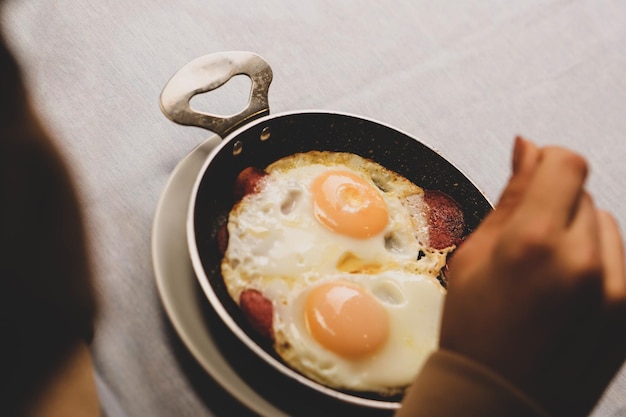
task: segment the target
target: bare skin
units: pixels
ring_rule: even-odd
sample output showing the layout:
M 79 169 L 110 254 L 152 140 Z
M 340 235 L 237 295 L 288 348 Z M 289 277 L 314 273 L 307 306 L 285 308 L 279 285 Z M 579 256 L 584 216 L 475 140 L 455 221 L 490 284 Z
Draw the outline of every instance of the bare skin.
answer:
M 42 392 L 32 401 L 30 410 L 28 412 L 28 417 L 54 417 L 58 416 L 71 417 L 97 417 L 101 415 L 93 372 L 91 353 L 85 343 L 79 342 L 61 366 L 57 373 L 53 374 L 49 381 L 44 387 Z
M 596 208 L 584 185 L 587 173 L 587 163 L 579 156 L 565 149 L 552 147 L 540 149 L 529 142 L 519 139 L 516 143 L 513 161 L 513 175 L 494 212 L 455 254 L 449 273 L 448 292 L 442 320 L 441 347 L 485 366 L 523 391 L 553 415 L 574 417 L 586 415 L 596 402 L 626 356 L 626 285 L 623 244 L 618 226 L 610 214 Z M 1 156 L 7 181 L 0 181 L 7 193 L 4 201 L 21 203 L 20 198 L 39 194 L 30 185 L 24 171 L 37 180 L 51 180 L 59 206 L 44 212 L 66 217 L 46 219 L 46 225 L 61 228 L 61 233 L 52 228 L 49 236 L 66 238 L 66 245 L 48 245 L 40 254 L 43 260 L 33 262 L 31 247 L 21 252 L 13 239 L 6 239 L 5 258 L 0 264 L 24 273 L 24 279 L 37 279 L 41 274 L 24 272 L 27 266 L 50 264 L 55 266 L 45 274 L 46 282 L 67 283 L 70 290 L 49 298 L 65 313 L 48 321 L 67 332 L 60 333 L 40 322 L 50 314 L 33 315 L 34 330 L 48 331 L 55 339 L 55 351 L 46 355 L 48 362 L 43 370 L 33 360 L 42 357 L 41 345 L 19 340 L 20 332 L 8 337 L 25 356 L 27 362 L 15 362 L 10 354 L 5 357 L 13 376 L 27 375 L 28 386 L 10 386 L 15 392 L 4 392 L 2 411 L 26 408 L 29 417 L 100 415 L 90 353 L 86 343 L 95 311 L 95 304 L 86 257 L 84 230 L 77 219 L 80 212 L 68 173 L 48 137 L 29 108 L 17 69 L 4 46 L 0 42 L 0 66 L 4 79 L 10 75 L 0 102 Z M 15 314 L 25 299 L 32 303 L 34 292 L 24 291 L 42 286 L 23 287 L 12 277 L 5 282 L 14 285 L 9 309 L 12 315 L 23 320 L 25 315 Z M 17 208 L 7 204 L 4 208 L 28 219 L 42 217 L 38 205 L 26 204 Z M 14 233 L 28 243 L 31 235 L 41 239 L 40 229 Z M 23 166 L 34 156 L 42 163 L 29 170 Z M 8 235 L 15 220 L 0 229 Z M 403 415 L 411 415 L 411 409 L 402 409 Z
M 556 147 L 538 148 L 530 142 L 517 138 L 513 159 L 513 174 L 495 210 L 459 249 L 452 259 L 449 276 L 448 293 L 443 313 L 440 346 L 486 366 L 525 392 L 554 416 L 583 416 L 588 414 L 626 357 L 626 285 L 623 244 L 618 226 L 610 214 L 595 207 L 584 186 L 588 168 L 584 159 L 569 150 Z

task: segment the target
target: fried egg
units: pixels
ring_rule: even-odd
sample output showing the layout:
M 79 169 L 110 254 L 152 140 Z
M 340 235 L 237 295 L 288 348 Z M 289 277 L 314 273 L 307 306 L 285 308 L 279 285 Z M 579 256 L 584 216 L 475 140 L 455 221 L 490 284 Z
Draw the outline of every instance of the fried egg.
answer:
M 437 281 L 426 275 L 416 275 L 404 271 L 388 270 L 377 274 L 354 274 L 334 276 L 302 291 L 290 302 L 276 304 L 276 316 L 282 317 L 274 326 L 277 350 L 280 356 L 293 367 L 324 385 L 355 391 L 367 391 L 389 396 L 399 393 L 412 382 L 426 358 L 437 346 L 439 321 L 445 290 Z M 267 288 L 271 295 L 274 289 Z
M 353 154 L 315 151 L 288 156 L 268 166 L 256 192 L 245 195 L 232 209 L 227 224 L 229 239 L 222 263 L 222 274 L 229 294 L 237 303 L 243 291 L 255 289 L 272 302 L 274 347 L 278 355 L 289 365 L 313 380 L 334 388 L 390 394 L 398 393 L 412 381 L 425 359 L 437 346 L 440 317 L 445 290 L 436 279 L 445 262 L 446 252 L 429 249 L 428 228 L 422 189 L 405 178 L 372 161 Z

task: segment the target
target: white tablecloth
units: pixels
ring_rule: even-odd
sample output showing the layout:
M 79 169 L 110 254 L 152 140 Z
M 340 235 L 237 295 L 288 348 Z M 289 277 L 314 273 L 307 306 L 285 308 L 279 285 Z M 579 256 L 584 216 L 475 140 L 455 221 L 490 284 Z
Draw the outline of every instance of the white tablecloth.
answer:
M 422 0 L 367 1 L 203 0 L 8 0 L 3 17 L 6 35 L 22 64 L 37 107 L 72 164 L 85 203 L 102 308 L 94 347 L 99 389 L 106 416 L 215 416 L 244 415 L 247 410 L 201 370 L 173 331 L 157 294 L 150 252 L 151 226 L 157 201 L 175 164 L 210 134 L 200 129 L 176 125 L 163 117 L 157 101 L 161 90 L 174 71 L 194 58 L 217 51 L 244 50 L 260 53 L 273 67 L 274 80 L 269 92 L 272 113 L 305 109 L 337 110 L 380 120 L 421 139 L 450 159 L 495 202 L 508 176 L 512 138 L 519 133 L 541 144 L 563 144 L 584 154 L 592 164 L 589 187 L 599 206 L 612 210 L 622 225 L 626 225 L 623 179 L 626 175 L 624 135 L 626 131 L 626 2 L 609 0 L 442 1 Z M 228 115 L 242 107 L 247 97 L 247 83 L 234 80 L 218 94 L 197 104 Z M 593 416 L 626 416 L 626 372 L 621 373 L 598 407 Z

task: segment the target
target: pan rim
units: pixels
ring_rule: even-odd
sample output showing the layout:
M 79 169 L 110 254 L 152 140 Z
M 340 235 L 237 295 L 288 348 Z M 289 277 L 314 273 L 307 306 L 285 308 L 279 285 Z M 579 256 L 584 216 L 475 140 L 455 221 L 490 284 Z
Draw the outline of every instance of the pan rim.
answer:
M 211 163 L 220 152 L 244 132 L 258 125 L 274 119 L 292 116 L 300 116 L 308 114 L 329 115 L 351 118 L 373 123 L 393 130 L 416 141 L 441 157 L 461 174 L 482 196 L 489 205 L 493 207 L 492 203 L 482 190 L 463 172 L 453 163 L 443 156 L 438 149 L 408 133 L 391 125 L 372 118 L 339 111 L 315 109 L 289 111 L 263 116 L 241 126 L 227 135 L 213 150 L 207 157 L 197 175 L 191 191 L 186 217 L 186 230 L 188 251 L 196 277 L 206 297 L 217 314 L 238 339 L 256 354 L 261 359 L 284 375 L 314 390 L 344 402 L 366 407 L 391 410 L 398 409 L 401 405 L 399 401 L 390 401 L 366 398 L 339 391 L 321 384 L 297 372 L 271 355 L 254 341 L 236 322 L 224 306 L 212 286 L 203 265 L 196 241 L 195 221 L 196 203 L 201 184 Z

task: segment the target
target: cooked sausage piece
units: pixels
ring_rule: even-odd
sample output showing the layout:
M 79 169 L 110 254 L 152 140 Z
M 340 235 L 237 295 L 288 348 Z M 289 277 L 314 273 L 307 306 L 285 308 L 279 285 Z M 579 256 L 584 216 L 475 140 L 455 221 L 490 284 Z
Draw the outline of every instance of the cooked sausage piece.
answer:
M 236 201 L 238 201 L 246 195 L 258 191 L 258 186 L 261 179 L 268 174 L 264 172 L 265 171 L 252 167 L 248 167 L 240 172 L 235 181 L 233 189 L 233 195 Z M 228 237 L 227 225 L 223 223 L 217 230 L 216 237 L 218 250 L 221 256 L 225 256 L 224 255 L 228 245 Z
M 460 244 L 465 235 L 465 220 L 461 208 L 453 198 L 446 194 L 440 191 L 430 190 L 426 190 L 424 196 L 425 201 L 428 208 L 428 217 L 430 246 L 436 249 L 442 249 L 454 245 Z
M 243 290 L 240 296 L 239 305 L 241 310 L 249 324 L 260 334 L 268 339 L 273 340 L 273 307 L 271 301 L 264 297 L 262 293 L 254 289 Z
M 243 196 L 257 191 L 259 182 L 267 173 L 264 171 L 254 167 L 248 167 L 241 171 L 237 177 L 234 186 L 233 193 L 236 200 L 240 200 Z

